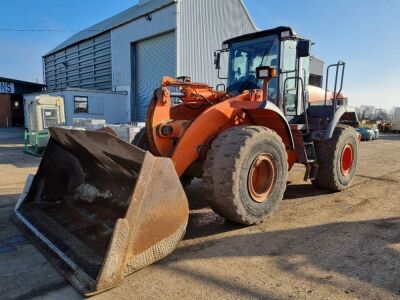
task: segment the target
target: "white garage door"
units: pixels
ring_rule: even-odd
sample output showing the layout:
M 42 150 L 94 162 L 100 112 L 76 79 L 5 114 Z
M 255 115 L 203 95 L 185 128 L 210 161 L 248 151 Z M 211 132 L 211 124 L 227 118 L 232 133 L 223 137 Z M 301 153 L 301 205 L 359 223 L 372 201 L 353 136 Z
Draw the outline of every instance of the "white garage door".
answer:
M 135 44 L 135 75 L 134 79 L 135 89 L 135 95 L 133 113 L 133 120 L 137 122 L 142 122 L 146 120 L 147 109 L 153 95 L 155 89 L 159 87 L 163 76 L 176 76 L 176 41 L 175 32 L 172 32 L 139 42 Z

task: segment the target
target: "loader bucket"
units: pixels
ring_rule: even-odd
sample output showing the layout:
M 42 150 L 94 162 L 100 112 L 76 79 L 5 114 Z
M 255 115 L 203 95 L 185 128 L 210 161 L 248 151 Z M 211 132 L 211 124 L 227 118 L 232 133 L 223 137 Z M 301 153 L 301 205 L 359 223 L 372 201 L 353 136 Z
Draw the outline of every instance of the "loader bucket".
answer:
M 87 296 L 115 287 L 127 275 L 163 258 L 173 251 L 184 234 L 188 218 L 188 206 L 187 199 L 172 162 L 169 158 L 160 158 L 131 145 L 108 133 L 71 130 L 51 127 L 49 142 L 37 173 L 27 185 L 15 209 L 15 220 L 19 226 L 47 256 L 60 272 L 80 291 Z

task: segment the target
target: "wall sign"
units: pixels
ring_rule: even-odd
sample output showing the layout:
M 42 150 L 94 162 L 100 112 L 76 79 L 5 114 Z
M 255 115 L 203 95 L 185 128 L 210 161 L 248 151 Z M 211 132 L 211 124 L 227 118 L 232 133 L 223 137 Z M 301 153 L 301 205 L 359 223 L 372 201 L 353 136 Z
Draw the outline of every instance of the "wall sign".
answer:
M 14 94 L 13 93 L 15 92 L 14 83 L 6 82 L 0 82 L 0 93 Z

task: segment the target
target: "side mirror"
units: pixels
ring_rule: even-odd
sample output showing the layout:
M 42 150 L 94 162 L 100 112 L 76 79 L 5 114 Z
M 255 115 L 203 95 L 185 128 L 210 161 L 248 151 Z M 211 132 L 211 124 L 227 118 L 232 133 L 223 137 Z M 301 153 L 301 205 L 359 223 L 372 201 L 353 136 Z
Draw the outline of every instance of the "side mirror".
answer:
M 311 41 L 307 40 L 299 40 L 297 44 L 297 56 L 300 57 L 307 57 L 311 55 Z
M 215 68 L 216 70 L 220 70 L 221 69 L 220 65 L 221 57 L 221 52 L 214 52 L 214 62 Z
M 256 68 L 256 75 L 257 79 L 268 80 L 270 80 L 276 77 L 277 77 L 278 73 L 276 68 L 274 68 L 267 66 L 263 66 Z

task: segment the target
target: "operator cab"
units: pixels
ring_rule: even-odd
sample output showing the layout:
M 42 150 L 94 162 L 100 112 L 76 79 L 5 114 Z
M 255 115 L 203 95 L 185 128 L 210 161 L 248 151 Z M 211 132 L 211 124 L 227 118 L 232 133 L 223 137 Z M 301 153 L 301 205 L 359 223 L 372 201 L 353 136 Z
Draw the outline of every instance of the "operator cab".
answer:
M 278 76 L 269 82 L 267 100 L 272 102 L 276 105 L 288 116 L 294 116 L 302 114 L 304 110 L 302 103 L 309 77 L 309 71 L 310 41 L 297 37 L 293 30 L 289 27 L 278 27 L 273 29 L 257 32 L 241 36 L 228 40 L 223 43 L 223 49 L 215 52 L 215 64 L 219 74 L 221 53 L 229 53 L 228 64 L 228 77 L 220 79 L 227 79 L 227 92 L 233 96 L 242 94 L 244 90 L 258 89 L 262 89 L 263 81 L 256 76 L 256 69 L 260 67 L 271 67 L 277 70 Z
M 275 36 L 268 36 L 249 41 L 244 41 L 233 43 L 230 50 L 228 81 L 227 92 L 233 95 L 240 95 L 244 90 L 255 89 L 261 89 L 263 82 L 256 77 L 256 67 L 267 66 L 278 68 L 279 44 L 279 39 Z M 273 102 L 276 98 L 277 80 L 276 78 L 270 82 L 268 99 Z

